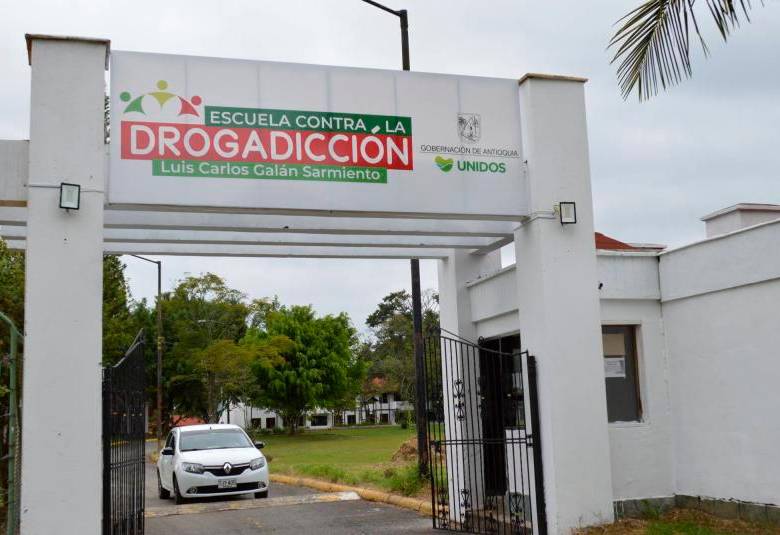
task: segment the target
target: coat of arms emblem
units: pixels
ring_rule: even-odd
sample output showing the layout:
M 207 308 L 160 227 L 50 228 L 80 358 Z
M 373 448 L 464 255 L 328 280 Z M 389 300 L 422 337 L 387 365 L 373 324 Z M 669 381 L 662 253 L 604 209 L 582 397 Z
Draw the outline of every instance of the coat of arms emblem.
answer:
M 473 143 L 479 141 L 481 136 L 481 117 L 479 114 L 467 113 L 458 113 L 457 119 L 458 131 L 461 141 Z

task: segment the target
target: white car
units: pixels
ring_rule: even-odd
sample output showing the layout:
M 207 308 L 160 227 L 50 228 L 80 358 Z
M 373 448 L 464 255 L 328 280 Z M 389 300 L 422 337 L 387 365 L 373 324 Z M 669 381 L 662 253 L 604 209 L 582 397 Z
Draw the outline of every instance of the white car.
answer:
M 258 498 L 267 498 L 269 490 L 269 479 L 267 461 L 259 450 L 264 447 L 264 442 L 253 443 L 244 430 L 233 424 L 208 424 L 179 427 L 171 430 L 157 462 L 158 491 L 160 499 L 168 499 L 172 494 L 177 504 L 182 503 L 185 498 L 234 495 L 252 493 Z

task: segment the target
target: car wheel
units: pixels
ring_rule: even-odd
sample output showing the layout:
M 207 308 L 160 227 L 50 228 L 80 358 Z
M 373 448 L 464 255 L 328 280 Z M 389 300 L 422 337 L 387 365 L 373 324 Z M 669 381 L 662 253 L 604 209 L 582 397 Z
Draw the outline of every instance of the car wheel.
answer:
M 263 499 L 268 498 L 269 492 L 267 489 L 266 491 L 258 492 L 257 491 L 254 495 L 256 499 Z
M 160 499 L 169 499 L 170 497 L 170 492 L 163 487 L 161 481 L 159 470 L 157 470 L 158 495 Z
M 184 503 L 184 499 L 181 494 L 180 491 L 176 477 L 174 474 L 173 478 L 174 496 L 174 500 L 175 504 L 179 505 Z

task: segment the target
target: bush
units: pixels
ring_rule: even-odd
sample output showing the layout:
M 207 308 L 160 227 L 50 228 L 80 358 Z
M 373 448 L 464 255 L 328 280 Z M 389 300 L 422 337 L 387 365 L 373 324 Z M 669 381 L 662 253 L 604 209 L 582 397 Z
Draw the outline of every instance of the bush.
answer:
M 404 410 L 396 412 L 396 421 L 400 422 L 401 428 L 406 430 L 414 424 L 414 412 L 410 410 Z
M 420 476 L 416 463 L 397 470 L 388 470 L 389 475 L 388 480 L 388 486 L 392 492 L 399 493 L 405 496 L 412 496 L 416 495 L 422 490 L 423 486 L 427 480 Z

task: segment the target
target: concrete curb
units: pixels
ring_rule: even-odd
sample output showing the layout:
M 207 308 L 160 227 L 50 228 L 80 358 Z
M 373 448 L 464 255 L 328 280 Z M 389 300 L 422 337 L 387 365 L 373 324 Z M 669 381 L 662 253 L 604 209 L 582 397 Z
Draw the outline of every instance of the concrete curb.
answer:
M 309 478 L 290 476 L 279 474 L 271 474 L 269 479 L 273 482 L 297 486 L 303 486 L 326 492 L 355 492 L 363 499 L 369 501 L 383 503 L 412 510 L 423 516 L 430 516 L 432 512 L 431 502 L 424 500 L 401 496 L 373 489 L 369 489 L 361 487 L 356 487 Z

